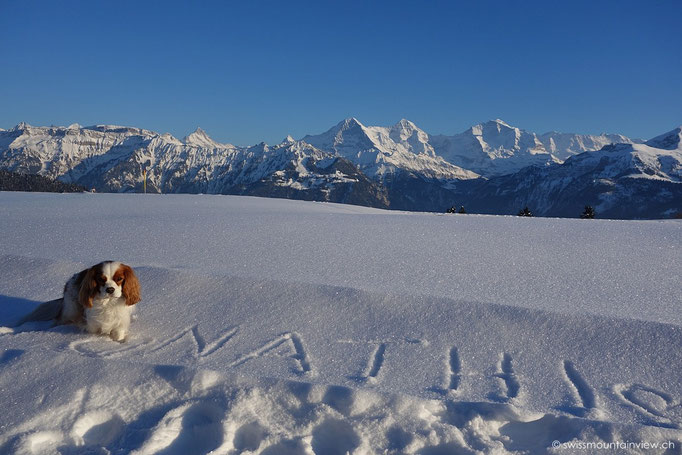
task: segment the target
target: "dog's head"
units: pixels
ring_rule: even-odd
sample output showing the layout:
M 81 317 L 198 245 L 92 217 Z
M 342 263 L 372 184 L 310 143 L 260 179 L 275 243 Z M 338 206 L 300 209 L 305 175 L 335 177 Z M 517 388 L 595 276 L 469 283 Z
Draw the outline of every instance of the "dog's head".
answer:
M 79 298 L 81 304 L 85 307 L 93 307 L 93 301 L 124 297 L 127 305 L 133 305 L 140 301 L 140 284 L 132 268 L 119 262 L 111 261 L 106 261 L 95 265 L 85 271 L 85 275 L 81 283 Z

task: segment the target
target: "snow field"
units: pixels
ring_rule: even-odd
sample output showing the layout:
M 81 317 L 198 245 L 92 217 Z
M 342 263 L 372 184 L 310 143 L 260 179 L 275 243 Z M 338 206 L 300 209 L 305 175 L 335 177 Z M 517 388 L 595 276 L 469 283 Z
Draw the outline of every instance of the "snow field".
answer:
M 396 213 L 356 207 L 238 197 L 0 194 L 0 230 L 5 240 L 0 247 L 0 387 L 4 409 L 0 417 L 0 453 L 162 453 L 291 454 L 394 453 L 417 454 L 466 453 L 568 453 L 552 442 L 674 441 L 682 448 L 682 329 L 679 317 L 678 275 L 681 222 L 614 222 Z M 12 327 L 18 318 L 40 302 L 57 297 L 66 279 L 76 271 L 110 257 L 133 265 L 143 285 L 143 298 L 126 344 L 39 322 Z

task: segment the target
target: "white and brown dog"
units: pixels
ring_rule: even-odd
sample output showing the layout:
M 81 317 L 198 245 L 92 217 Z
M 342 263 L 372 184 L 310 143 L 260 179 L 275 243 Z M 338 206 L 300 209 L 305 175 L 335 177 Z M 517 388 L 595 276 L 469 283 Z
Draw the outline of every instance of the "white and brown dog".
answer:
M 19 325 L 31 321 L 42 321 L 54 319 L 56 324 L 74 324 L 85 329 L 90 333 L 107 335 L 116 341 L 123 341 L 128 333 L 133 305 L 140 301 L 140 284 L 132 268 L 120 262 L 104 261 L 74 275 L 65 284 L 63 298 L 44 303 L 20 321 Z
M 68 280 L 64 288 L 62 307 L 56 321 L 61 324 L 74 323 L 78 325 L 83 325 L 88 332 L 109 335 L 114 341 L 122 341 L 127 336 L 133 305 L 140 301 L 140 284 L 132 268 L 119 262 L 111 261 L 106 261 L 93 266 L 74 275 Z

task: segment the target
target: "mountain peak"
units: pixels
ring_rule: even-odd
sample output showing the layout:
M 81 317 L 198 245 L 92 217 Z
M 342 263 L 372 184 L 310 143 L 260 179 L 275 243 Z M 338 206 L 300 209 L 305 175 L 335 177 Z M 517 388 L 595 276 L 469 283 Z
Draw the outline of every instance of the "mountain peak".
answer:
M 476 136 L 487 135 L 491 134 L 496 135 L 499 133 L 507 132 L 511 130 L 517 130 L 517 128 L 511 126 L 499 118 L 494 120 L 489 120 L 483 123 L 480 123 L 471 127 L 468 131 Z
M 364 127 L 364 125 L 358 120 L 354 117 L 350 117 L 345 119 L 336 126 L 338 126 L 342 129 L 348 129 L 350 128 L 359 126 L 360 127 Z
M 21 122 L 11 129 L 13 131 L 17 131 L 26 129 L 31 128 L 31 127 L 32 126 L 25 122 Z
M 219 145 L 209 137 L 205 131 L 198 126 L 195 131 L 189 135 L 184 138 L 183 141 L 186 145 L 189 145 L 207 148 L 214 148 Z
M 485 126 L 489 126 L 504 127 L 513 129 L 515 127 L 513 127 L 506 122 L 501 119 L 497 118 L 498 119 L 490 120 L 488 121 L 483 124 Z
M 653 138 L 645 142 L 645 145 L 656 148 L 667 150 L 676 150 L 682 148 L 682 125 L 668 132 Z
M 180 141 L 171 134 L 167 132 L 166 133 L 160 134 L 159 137 L 168 142 L 170 142 L 178 144 L 182 144 L 182 142 Z
M 283 143 L 291 143 L 296 142 L 294 138 L 290 135 L 287 135 L 282 142 Z
M 404 118 L 395 124 L 393 128 L 397 128 L 411 130 L 415 130 L 419 128 L 414 123 Z
M 420 153 L 425 152 L 429 154 L 433 154 L 433 150 L 432 147 L 428 147 L 424 148 L 428 141 L 428 134 L 427 134 L 412 122 L 406 119 L 402 119 L 393 126 L 389 128 L 389 135 L 392 140 L 396 142 L 402 142 L 407 141 L 411 142 L 411 147 L 415 147 L 418 151 L 415 153 Z

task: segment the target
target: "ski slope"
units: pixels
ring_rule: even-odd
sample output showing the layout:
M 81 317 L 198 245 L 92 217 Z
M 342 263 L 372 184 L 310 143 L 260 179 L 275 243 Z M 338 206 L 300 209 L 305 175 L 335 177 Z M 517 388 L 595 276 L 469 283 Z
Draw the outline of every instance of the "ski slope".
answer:
M 682 221 L 575 220 L 394 212 L 346 205 L 244 197 L 193 195 L 79 194 L 4 193 L 0 193 L 0 382 L 3 411 L 0 415 L 0 453 L 327 454 L 576 453 L 575 444 L 594 444 L 578 453 L 601 453 L 598 444 L 631 444 L 623 453 L 640 453 L 643 444 L 659 445 L 645 453 L 677 453 L 682 447 L 682 320 L 680 282 L 682 259 Z M 13 327 L 18 319 L 41 302 L 59 297 L 65 281 L 75 272 L 108 258 L 134 266 L 142 284 L 143 298 L 125 344 L 42 322 Z

